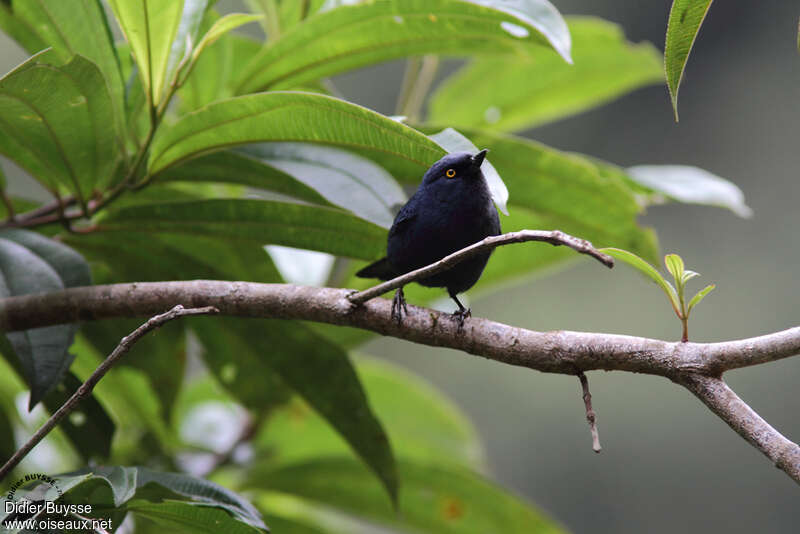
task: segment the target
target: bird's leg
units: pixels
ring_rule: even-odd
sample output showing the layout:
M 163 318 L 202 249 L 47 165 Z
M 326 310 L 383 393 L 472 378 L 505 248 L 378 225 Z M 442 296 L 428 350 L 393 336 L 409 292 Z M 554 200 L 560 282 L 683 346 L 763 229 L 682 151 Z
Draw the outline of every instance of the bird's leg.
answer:
M 403 314 L 408 315 L 408 312 L 403 290 L 402 286 L 401 288 L 396 289 L 394 297 L 392 301 L 391 314 L 391 318 L 396 320 L 398 324 L 402 323 Z
M 459 310 L 453 312 L 452 316 L 457 320 L 458 324 L 459 330 L 463 329 L 463 326 L 466 318 L 471 317 L 471 310 L 464 307 L 457 297 L 455 293 L 450 292 L 449 295 L 456 303 L 459 307 Z

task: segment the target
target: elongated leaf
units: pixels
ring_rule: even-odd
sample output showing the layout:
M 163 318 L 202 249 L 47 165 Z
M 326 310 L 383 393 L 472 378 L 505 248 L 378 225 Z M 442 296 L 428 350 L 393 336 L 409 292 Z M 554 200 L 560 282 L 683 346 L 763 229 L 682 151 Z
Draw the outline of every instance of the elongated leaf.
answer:
M 159 174 L 157 179 L 159 183 L 178 181 L 187 182 L 202 182 L 235 183 L 278 193 L 315 204 L 331 205 L 328 201 L 312 188 L 291 176 L 242 151 L 221 151 L 188 160 L 182 164 L 171 167 Z
M 703 300 L 716 286 L 713 284 L 707 286 L 701 290 L 692 298 L 688 304 L 687 311 L 687 315 L 691 312 L 693 308 Z
M 108 458 L 111 452 L 111 444 L 115 429 L 114 423 L 94 395 L 90 394 L 87 398 L 82 399 L 79 405 L 58 425 L 66 434 L 75 447 L 76 452 L 87 461 L 94 459 L 102 461 Z M 75 393 L 82 383 L 76 376 L 68 372 L 63 381 L 46 396 L 43 401 L 49 412 L 54 413 Z
M 406 197 L 402 189 L 390 174 L 370 160 L 337 148 L 320 146 L 307 143 L 265 143 L 241 148 L 243 153 L 256 158 L 318 192 L 329 203 L 348 210 L 362 218 L 388 229 L 393 222 L 395 211 L 405 203 Z
M 642 165 L 627 168 L 628 176 L 637 183 L 653 191 L 663 194 L 679 202 L 717 206 L 729 209 L 739 216 L 746 218 L 752 216 L 752 210 L 746 205 L 743 192 L 733 183 L 697 167 L 677 165 Z
M 393 501 L 397 499 L 397 478 L 394 458 L 386 434 L 371 408 L 356 374 L 345 352 L 336 346 L 313 334 L 311 330 L 299 323 L 273 320 L 247 320 L 239 318 L 209 321 L 199 318 L 199 327 L 194 330 L 210 351 L 214 351 L 216 361 L 226 357 L 244 379 L 253 388 L 263 387 L 257 367 L 259 360 L 280 376 L 284 383 L 300 395 L 336 429 L 365 463 L 378 477 Z M 297 356 L 302 354 L 302 362 L 298 362 Z
M 382 525 L 411 531 L 464 534 L 473 533 L 488 534 L 552 534 L 564 532 L 560 527 L 538 510 L 475 474 L 456 468 L 403 460 L 398 464 L 402 481 L 400 493 L 400 514 L 393 510 L 377 484 L 362 466 L 349 458 L 328 458 L 293 465 L 274 470 L 254 470 L 249 477 L 248 485 L 258 488 L 271 489 L 303 497 L 312 501 Z
M 150 173 L 154 174 L 181 161 L 202 153 L 239 144 L 286 140 L 323 143 L 383 152 L 414 162 L 426 169 L 446 152 L 420 132 L 360 106 L 322 95 L 292 92 L 272 92 L 234 98 L 215 103 L 185 116 L 168 129 L 160 129 L 154 140 L 148 165 Z
M 679 88 L 687 60 L 702 23 L 711 4 L 711 0 L 673 0 L 670 12 L 666 35 L 665 54 L 665 67 L 666 77 L 676 121 L 678 120 L 677 102 Z
M 677 284 L 682 283 L 685 267 L 682 258 L 676 254 L 667 254 L 664 259 L 665 266 Z
M 147 94 L 151 95 L 151 101 L 154 106 L 161 102 L 165 84 L 169 77 L 168 65 L 172 51 L 172 47 L 183 13 L 184 0 L 175 0 L 168 2 L 157 0 L 108 0 L 111 6 L 139 67 L 138 71 Z
M 499 210 L 506 215 L 508 215 L 507 205 L 509 194 L 508 189 L 497 171 L 487 158 L 481 163 L 481 169 L 485 177 L 494 202 Z M 440 132 L 432 135 L 429 137 L 449 152 L 464 152 L 477 153 L 479 149 L 466 137 L 452 128 L 446 128 Z
M 188 78 L 178 93 L 181 100 L 181 108 L 186 111 L 196 110 L 207 104 L 233 95 L 233 90 L 230 85 L 247 62 L 261 50 L 263 43 L 241 35 L 228 33 L 222 36 L 213 43 L 207 46 L 197 60 Z M 212 11 L 208 11 L 203 29 L 209 28 L 220 18 Z
M 430 121 L 435 124 L 452 124 L 458 127 L 475 127 L 501 131 L 512 131 L 526 129 L 575 114 L 613 99 L 639 87 L 663 81 L 663 60 L 659 51 L 649 43 L 634 44 L 626 41 L 620 26 L 599 19 L 586 17 L 568 17 L 567 21 L 573 41 L 574 65 L 568 65 L 555 56 L 543 55 L 534 58 L 518 57 L 477 57 L 441 85 L 431 99 Z
M 452 464 L 480 470 L 485 469 L 485 459 L 481 444 L 474 428 L 464 414 L 451 401 L 425 381 L 396 366 L 373 359 L 359 358 L 355 360 L 357 371 L 374 411 L 385 427 L 397 456 L 435 463 Z M 276 465 L 287 465 L 326 456 L 349 455 L 347 443 L 319 416 L 306 403 L 296 399 L 290 404 L 277 410 L 271 415 L 269 423 L 256 439 L 257 456 L 269 454 L 269 463 Z
M 32 54 L 51 46 L 61 63 L 66 63 L 76 54 L 80 54 L 97 65 L 106 80 L 113 107 L 112 117 L 116 132 L 120 132 L 124 118 L 124 85 L 111 31 L 102 4 L 99 0 L 12 0 L 0 3 L 0 27 L 14 37 Z
M 669 299 L 674 310 L 679 314 L 680 304 L 675 288 L 651 265 L 641 258 L 630 252 L 624 250 L 613 248 L 602 248 L 601 251 L 625 262 L 633 267 L 656 283 L 662 289 Z
M 183 0 L 183 6 L 179 21 L 167 60 L 165 71 L 165 83 L 169 82 L 180 64 L 195 57 L 196 45 L 199 39 L 199 34 L 204 15 L 209 5 L 209 0 Z
M 517 1 L 512 9 L 510 4 L 492 1 L 420 0 L 391 0 L 346 6 L 321 13 L 292 28 L 252 60 L 240 77 L 237 92 L 241 94 L 266 89 L 292 88 L 317 79 L 371 64 L 408 56 L 432 53 L 445 54 L 461 54 L 509 52 L 524 54 L 536 53 L 541 45 L 552 47 L 569 61 L 569 33 L 563 20 L 555 9 L 545 0 Z
M 65 283 L 85 285 L 88 271 L 85 266 L 80 266 L 82 259 L 63 245 L 31 233 L 16 230 L 0 233 L 0 293 L 3 297 L 60 290 L 66 287 Z M 71 325 L 58 325 L 5 334 L 12 345 L 22 372 L 31 389 L 30 408 L 36 405 L 63 377 L 73 358 L 67 351 L 74 335 L 75 327 Z
M 227 33 L 241 26 L 261 19 L 263 16 L 250 14 L 234 13 L 225 16 L 217 20 L 204 35 L 193 51 L 193 61 L 196 61 L 206 48 L 210 46 Z
M 57 477 L 59 489 L 63 492 L 65 501 L 74 504 L 91 504 L 94 513 L 102 516 L 103 512 L 116 508 L 115 513 L 135 512 L 141 513 L 147 517 L 166 521 L 173 527 L 177 525 L 199 532 L 226 532 L 247 533 L 267 531 L 259 512 L 243 498 L 221 486 L 205 480 L 182 474 L 153 471 L 142 467 L 96 467 Z
M 101 228 L 105 230 L 139 231 L 212 236 L 266 244 L 275 244 L 321 251 L 343 256 L 370 259 L 380 253 L 385 246 L 386 233 L 383 229 L 337 209 L 267 201 L 235 199 L 229 200 L 222 199 L 134 206 L 111 213 L 100 222 Z
M 52 64 L 53 53 L 46 53 L 35 56 L 2 78 L 0 84 L 0 152 L 18 164 L 52 190 L 62 184 L 86 199 L 95 187 L 109 182 L 118 154 L 114 143 L 115 135 L 113 121 L 108 119 L 113 113 L 112 104 L 103 75 L 90 60 L 77 55 L 68 64 L 61 66 Z

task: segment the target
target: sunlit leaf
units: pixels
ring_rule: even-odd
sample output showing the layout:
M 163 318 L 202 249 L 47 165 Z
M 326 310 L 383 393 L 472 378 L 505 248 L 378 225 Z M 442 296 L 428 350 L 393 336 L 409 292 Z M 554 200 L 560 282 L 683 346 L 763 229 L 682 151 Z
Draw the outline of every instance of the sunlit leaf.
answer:
M 344 6 L 321 13 L 292 28 L 252 60 L 240 77 L 237 92 L 241 94 L 266 89 L 280 89 L 296 87 L 304 83 L 352 69 L 401 57 L 426 54 L 458 54 L 510 52 L 527 55 L 545 51 L 541 45 L 554 48 L 568 61 L 570 41 L 566 25 L 558 12 L 546 0 L 530 0 L 512 3 L 489 0 L 460 1 L 452 0 L 393 0 L 381 2 L 370 2 Z
M 745 218 L 752 216 L 752 210 L 746 205 L 743 192 L 734 184 L 705 170 L 693 166 L 673 165 L 642 165 L 628 168 L 627 172 L 629 177 L 637 183 L 680 202 L 724 207 Z
M 673 0 L 667 27 L 665 49 L 665 67 L 666 77 L 676 121 L 678 117 L 677 105 L 679 88 L 687 60 L 703 21 L 711 4 L 711 0 Z
M 716 286 L 713 284 L 707 286 L 700 291 L 692 298 L 688 304 L 687 310 L 687 314 L 690 313 L 693 308 L 705 298 L 705 296 L 709 294 Z
M 642 86 L 663 81 L 663 60 L 659 51 L 649 43 L 634 44 L 626 41 L 621 29 L 616 25 L 600 19 L 585 17 L 567 17 L 573 41 L 574 66 L 566 64 L 554 55 L 539 55 L 534 58 L 524 57 L 477 57 L 442 84 L 431 98 L 429 121 L 435 124 L 452 124 L 458 127 L 477 127 L 501 131 L 514 131 L 533 127 L 577 113 L 606 102 Z
M 664 258 L 664 262 L 667 269 L 677 283 L 682 283 L 685 267 L 682 258 L 676 254 L 667 254 Z

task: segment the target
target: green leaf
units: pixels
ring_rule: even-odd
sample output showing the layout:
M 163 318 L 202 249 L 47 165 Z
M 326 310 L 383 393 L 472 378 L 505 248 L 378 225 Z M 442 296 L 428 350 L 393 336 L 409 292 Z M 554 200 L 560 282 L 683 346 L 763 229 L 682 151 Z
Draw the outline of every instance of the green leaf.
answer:
M 241 152 L 252 157 L 312 188 L 324 198 L 326 202 L 350 211 L 361 218 L 388 229 L 392 224 L 395 212 L 406 202 L 407 198 L 401 187 L 388 172 L 368 159 L 337 148 L 314 145 L 309 143 L 263 143 L 242 148 Z
M 262 15 L 257 15 L 238 13 L 231 13 L 215 21 L 196 46 L 192 54 L 192 60 L 196 62 L 206 48 L 210 46 L 227 33 L 243 25 L 262 19 Z
M 5 408 L 4 403 L 0 403 L 0 458 L 6 459 L 10 458 L 16 452 L 17 448 L 15 440 L 15 435 L 13 425 L 11 419 L 4 409 Z
M 196 58 L 194 54 L 195 45 L 198 41 L 199 34 L 206 10 L 209 6 L 209 0 L 183 0 L 182 12 L 180 16 L 179 23 L 172 42 L 166 66 L 165 83 L 170 83 L 179 66 Z
M 248 485 L 256 488 L 274 490 L 303 497 L 319 505 L 329 506 L 361 519 L 405 531 L 467 534 L 471 533 L 524 534 L 552 534 L 564 532 L 560 527 L 538 510 L 477 475 L 455 467 L 401 460 L 399 467 L 402 480 L 399 499 L 399 513 L 392 508 L 376 482 L 362 466 L 349 458 L 325 458 L 271 470 L 256 469 L 250 474 Z
M 0 3 L 0 26 L 32 54 L 51 46 L 61 63 L 67 63 L 74 55 L 79 54 L 96 64 L 105 78 L 113 105 L 111 116 L 114 122 L 116 132 L 120 132 L 124 119 L 124 85 L 112 35 L 102 3 L 98 0 L 8 0 Z
M 99 515 L 111 508 L 117 513 L 130 511 L 152 519 L 160 519 L 174 526 L 190 527 L 200 532 L 234 532 L 250 533 L 268 530 L 257 510 L 243 498 L 221 486 L 205 480 L 182 474 L 154 471 L 141 467 L 98 467 L 91 469 L 85 469 L 71 474 L 58 476 L 59 487 L 64 493 L 64 501 L 73 504 L 92 504 L 94 515 Z M 203 513 L 204 509 L 215 513 Z
M 59 243 L 26 231 L 12 230 L 0 232 L 0 293 L 3 297 L 60 290 L 73 284 L 84 285 L 88 282 L 88 269 L 82 265 L 82 258 Z M 62 379 L 73 358 L 67 351 L 72 342 L 75 325 L 58 325 L 7 333 L 6 335 L 13 348 L 22 372 L 31 389 L 30 404 L 31 409 Z
M 700 274 L 694 271 L 688 270 L 684 270 L 681 281 L 682 281 L 683 285 L 684 285 L 690 280 L 696 277 L 700 276 Z
M 169 424 L 172 407 L 182 385 L 186 367 L 186 346 L 185 327 L 180 323 L 166 325 L 153 334 L 141 338 L 130 351 L 130 356 L 126 356 L 118 365 L 131 367 L 139 370 L 147 376 L 159 401 L 161 418 Z M 109 354 L 118 344 L 120 339 L 128 335 L 142 324 L 142 319 L 116 319 L 112 321 L 98 321 L 88 322 L 81 327 L 81 332 L 101 354 Z
M 355 362 L 357 372 L 374 412 L 384 424 L 397 457 L 410 458 L 433 463 L 452 464 L 480 470 L 485 468 L 484 452 L 476 431 L 469 421 L 453 402 L 422 379 L 394 365 L 374 359 L 358 358 Z M 268 424 L 255 440 L 257 457 L 269 455 L 269 465 L 287 465 L 326 456 L 349 455 L 347 443 L 318 415 L 305 403 L 296 398 L 292 403 L 278 409 L 271 414 Z
M 52 63 L 53 54 L 47 52 L 33 57 L 0 79 L 0 106 L 4 110 L 0 116 L 0 153 L 14 161 L 52 191 L 62 184 L 86 200 L 96 187 L 103 187 L 111 178 L 118 156 L 115 137 L 112 102 L 103 76 L 94 63 L 79 55 L 63 66 Z
M 244 66 L 262 48 L 263 43 L 242 35 L 228 33 L 222 36 L 212 44 L 206 46 L 205 50 L 199 57 L 187 79 L 178 93 L 181 100 L 181 109 L 187 111 L 195 110 L 210 103 L 233 95 L 233 91 L 230 85 Z M 204 27 L 208 27 L 220 17 L 210 10 L 207 15 Z
M 481 165 L 481 170 L 485 177 L 494 202 L 499 210 L 506 215 L 508 215 L 507 204 L 509 196 L 508 189 L 495 168 L 487 158 Z M 452 128 L 447 128 L 429 137 L 450 153 L 455 152 L 465 152 L 476 153 L 480 150 L 465 136 Z
M 185 0 L 174 0 L 166 3 L 161 0 L 108 0 L 111 6 L 139 67 L 138 71 L 146 92 L 150 97 L 151 105 L 156 106 L 161 102 L 166 84 L 169 79 L 168 64 L 172 50 L 172 46 L 180 23 Z
M 666 36 L 664 64 L 668 87 L 675 115 L 676 123 L 678 120 L 677 102 L 679 88 L 687 60 L 700 28 L 710 6 L 712 0 L 673 0 L 668 22 Z
M 184 116 L 169 128 L 159 130 L 154 139 L 148 164 L 149 174 L 155 174 L 170 166 L 205 152 L 242 144 L 273 141 L 294 141 L 330 144 L 381 152 L 410 161 L 426 169 L 446 153 L 437 144 L 416 130 L 363 107 L 323 95 L 292 92 L 271 92 L 233 98 L 213 103 L 197 111 Z
M 237 92 L 241 94 L 260 90 L 292 88 L 321 78 L 368 65 L 402 57 L 427 54 L 467 55 L 475 53 L 511 52 L 524 55 L 539 54 L 543 45 L 554 49 L 569 62 L 570 39 L 566 25 L 558 12 L 546 0 L 529 0 L 515 3 L 513 8 L 509 4 L 495 1 L 417 0 L 392 0 L 383 2 L 370 2 L 344 6 L 320 13 L 293 27 L 255 57 L 244 70 L 237 85 Z
M 664 258 L 664 263 L 669 273 L 670 273 L 677 284 L 682 284 L 685 267 L 684 262 L 678 254 L 667 254 Z
M 321 251 L 336 255 L 366 259 L 374 258 L 385 249 L 386 231 L 381 228 L 337 209 L 269 201 L 237 199 L 220 199 L 189 202 L 179 202 L 133 206 L 110 213 L 98 223 L 101 230 L 151 232 L 197 235 L 247 241 L 262 244 L 275 244 Z
M 552 54 L 533 57 L 477 57 L 442 84 L 433 95 L 430 104 L 430 121 L 435 124 L 452 124 L 458 127 L 472 127 L 503 131 L 516 131 L 526 129 L 569 116 L 612 100 L 639 87 L 663 81 L 663 59 L 659 51 L 649 43 L 634 44 L 627 41 L 618 25 L 599 19 L 587 17 L 568 17 L 567 21 L 573 41 L 574 65 L 568 65 Z
M 674 309 L 679 315 L 680 305 L 677 294 L 674 287 L 651 265 L 639 257 L 632 253 L 624 250 L 613 248 L 604 248 L 599 250 L 627 263 L 636 269 L 659 285 L 670 300 L 670 302 Z
M 301 323 L 275 320 L 250 320 L 239 318 L 216 318 L 212 321 L 200 318 L 193 322 L 195 331 L 208 350 L 207 358 L 212 368 L 218 369 L 225 363 L 230 364 L 233 377 L 227 384 L 233 394 L 247 400 L 249 405 L 259 398 L 265 398 L 268 404 L 273 401 L 269 388 L 264 386 L 264 376 L 270 376 L 260 365 L 265 366 L 280 377 L 284 384 L 299 394 L 334 427 L 379 479 L 394 501 L 397 495 L 397 480 L 394 460 L 389 442 L 380 422 L 374 415 L 353 367 L 344 351 L 315 334 Z M 297 354 L 302 354 L 302 362 L 298 362 Z
M 88 461 L 94 459 L 102 461 L 108 458 L 111 452 L 111 444 L 115 431 L 115 425 L 103 407 L 98 401 L 93 393 L 82 399 L 80 403 L 59 425 L 73 444 L 76 451 L 84 460 Z M 55 413 L 78 389 L 82 383 L 73 373 L 67 373 L 64 379 L 42 401 L 50 413 Z
M 688 305 L 687 311 L 687 315 L 692 312 L 693 307 L 700 303 L 706 295 L 708 295 L 716 286 L 713 284 L 707 286 L 698 292 L 690 301 Z
M 259 159 L 240 151 L 221 151 L 191 159 L 161 172 L 157 178 L 157 183 L 176 182 L 210 182 L 239 184 L 282 194 L 315 204 L 330 205 L 328 201 L 316 191 L 299 180 L 265 163 Z
M 717 206 L 729 209 L 739 216 L 745 218 L 752 217 L 752 209 L 746 205 L 743 192 L 733 183 L 697 167 L 678 165 L 642 165 L 628 168 L 627 173 L 634 182 L 677 201 L 687 203 Z
M 228 514 L 221 510 L 177 502 L 145 503 L 134 501 L 127 508 L 136 515 L 149 519 L 167 531 L 215 534 L 222 532 L 229 534 L 250 534 L 264 532 L 264 530 L 232 519 Z

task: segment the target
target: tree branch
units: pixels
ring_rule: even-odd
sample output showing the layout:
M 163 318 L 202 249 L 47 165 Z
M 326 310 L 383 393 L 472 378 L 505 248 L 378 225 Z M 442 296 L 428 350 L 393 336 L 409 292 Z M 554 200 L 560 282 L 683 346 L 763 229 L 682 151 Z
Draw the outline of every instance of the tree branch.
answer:
M 726 370 L 778 360 L 800 353 L 800 327 L 753 338 L 719 343 L 672 342 L 622 335 L 563 331 L 537 332 L 479 318 L 469 318 L 461 329 L 449 314 L 408 305 L 408 314 L 400 326 L 390 317 L 390 300 L 374 298 L 356 306 L 350 299 L 355 296 L 351 290 L 275 284 L 197 280 L 104 285 L 74 288 L 50 293 L 12 297 L 0 300 L 0 330 L 12 331 L 64 323 L 120 317 L 151 316 L 177 304 L 193 307 L 215 307 L 224 315 L 312 321 L 354 327 L 426 345 L 448 347 L 501 362 L 546 372 L 572 375 L 591 370 L 619 370 L 667 377 L 693 392 L 728 424 L 760 450 L 796 481 L 800 483 L 800 449 L 760 418 L 719 379 L 721 373 Z
M 560 231 L 521 230 L 496 236 L 492 236 L 451 254 L 432 264 L 410 272 L 375 286 L 366 290 L 354 293 L 347 298 L 355 304 L 359 304 L 417 280 L 425 278 L 446 270 L 461 262 L 478 254 L 497 247 L 514 243 L 533 241 L 547 242 L 555 246 L 563 245 L 571 248 L 580 253 L 590 255 L 611 269 L 614 264 L 613 258 L 596 250 L 590 242 L 564 233 Z
M 169 311 L 153 317 L 130 334 L 122 339 L 118 345 L 112 352 L 77 390 L 44 424 L 0 469 L 0 482 L 4 479 L 35 446 L 48 434 L 84 399 L 90 395 L 96 385 L 119 360 L 124 355 L 128 352 L 136 342 L 149 332 L 176 318 L 193 315 L 205 315 L 219 313 L 216 308 L 210 307 L 187 309 L 180 305 L 176 305 Z

